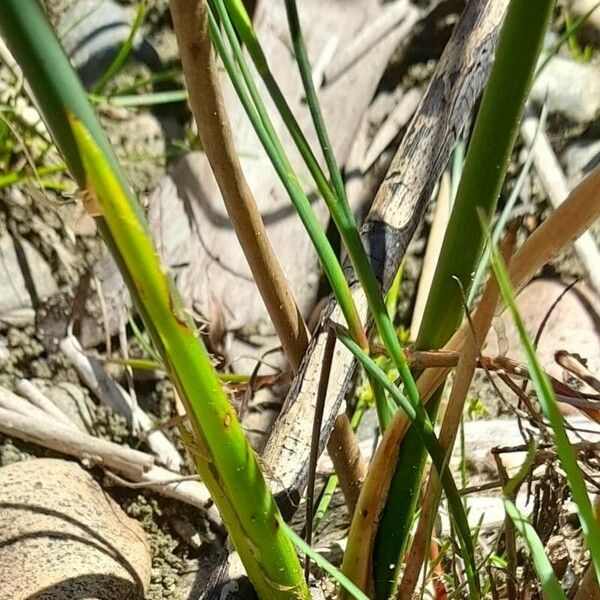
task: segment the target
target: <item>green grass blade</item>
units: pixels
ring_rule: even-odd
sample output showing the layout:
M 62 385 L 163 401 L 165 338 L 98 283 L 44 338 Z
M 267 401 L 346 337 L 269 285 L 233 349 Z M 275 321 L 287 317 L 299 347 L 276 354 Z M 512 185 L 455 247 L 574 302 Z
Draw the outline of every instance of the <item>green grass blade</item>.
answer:
M 327 572 L 343 587 L 357 600 L 369 600 L 367 595 L 362 592 L 357 586 L 320 554 L 313 549 L 295 532 L 286 524 L 284 524 L 284 529 L 291 540 L 303 553 L 307 555 L 321 568 Z
M 216 3 L 220 15 L 226 20 L 230 18 L 237 32 L 244 44 L 256 69 L 282 118 L 320 193 L 328 205 L 338 201 L 338 197 L 334 195 L 328 181 L 286 99 L 271 71 L 259 41 L 257 38 L 250 19 L 243 4 L 240 0 L 224 0 L 224 4 L 217 3 L 217 0 L 212 1 Z M 340 198 L 346 198 L 344 193 Z
M 286 6 L 297 59 L 315 127 L 333 182 L 333 192 L 283 95 L 272 75 L 243 5 L 239 0 L 226 0 L 228 11 L 223 0 L 213 0 L 227 32 L 230 16 L 247 48 L 251 57 L 312 176 L 328 208 L 341 237 L 368 300 L 369 306 L 378 331 L 405 384 L 409 397 L 414 404 L 419 402 L 417 389 L 388 312 L 376 278 L 361 240 L 355 219 L 347 203 L 342 179 L 333 154 L 311 75 L 310 68 L 294 3 L 287 2 Z M 228 36 L 245 79 L 257 104 L 261 103 L 233 31 L 229 31 Z M 389 420 L 389 411 L 383 395 L 378 393 L 376 398 L 382 431 Z
M 328 169 L 333 188 L 339 201 L 348 207 L 341 172 L 338 166 L 328 134 L 313 80 L 311 68 L 303 36 L 295 0 L 285 0 L 286 12 L 295 55 L 305 92 L 307 101 L 317 135 Z
M 406 398 L 373 359 L 366 354 L 341 328 L 333 326 L 336 334 L 340 340 L 354 355 L 358 361 L 367 371 L 392 397 L 411 420 L 420 439 L 427 450 L 438 473 L 447 498 L 451 516 L 455 524 L 465 563 L 465 568 L 470 586 L 470 598 L 477 598 L 479 594 L 479 585 L 473 547 L 468 520 L 464 507 L 446 460 L 445 455 L 436 437 L 433 426 L 423 405 L 419 403 L 416 407 Z
M 209 5 L 209 22 L 213 41 L 239 98 L 262 144 L 297 211 L 319 257 L 322 266 L 351 331 L 366 344 L 366 338 L 349 288 L 341 266 L 324 232 L 317 221 L 309 201 L 300 184 L 275 131 L 259 93 L 246 66 L 237 37 L 221 0 L 214 0 L 235 57 L 237 65 L 227 49 L 218 26 L 215 16 Z
M 597 2 L 584 14 L 575 21 L 567 24 L 565 30 L 551 48 L 549 48 L 546 52 L 543 60 L 537 69 L 536 73 L 536 77 L 543 71 L 550 61 L 559 51 L 563 45 L 569 41 L 586 22 L 595 11 L 600 8 L 600 2 Z
M 492 247 L 491 262 L 503 298 L 518 331 L 521 345 L 526 355 L 530 374 L 539 402 L 545 415 L 551 424 L 558 455 L 568 481 L 573 499 L 576 504 L 580 521 L 592 559 L 597 576 L 600 581 L 600 527 L 596 521 L 594 513 L 586 488 L 584 479 L 578 464 L 576 455 L 567 434 L 564 423 L 556 402 L 554 391 L 544 371 L 540 366 L 532 343 L 526 331 L 517 307 L 513 290 L 504 264 L 496 249 Z
M 172 380 L 186 406 L 194 431 L 195 449 L 192 453 L 199 474 L 209 489 L 252 581 L 263 598 L 274 597 L 274 589 L 286 590 L 288 594 L 298 593 L 302 597 L 306 592 L 297 557 L 280 527 L 282 520 L 235 413 L 220 384 L 203 344 L 196 336 L 189 317 L 159 261 L 155 248 L 116 178 L 112 175 L 100 150 L 84 127 L 76 120 L 71 120 L 71 126 L 80 151 L 87 179 L 88 209 L 100 211 L 113 235 L 122 259 L 155 333 L 155 345 L 159 348 Z
M 462 292 L 453 282 L 454 277 L 458 278 L 466 291 L 470 291 L 473 271 L 484 247 L 484 235 L 481 229 L 477 212 L 482 210 L 488 223 L 493 214 L 501 189 L 509 159 L 516 137 L 522 112 L 554 4 L 554 0 L 511 0 L 499 39 L 495 60 L 475 124 L 455 202 L 451 215 L 421 326 L 415 347 L 425 350 L 441 348 L 460 323 L 463 316 Z
M 95 94 L 90 94 L 89 98 L 92 103 L 101 106 L 111 106 L 129 108 L 166 104 L 187 101 L 187 90 L 166 90 L 168 91 L 155 92 L 151 93 L 123 95 L 117 94 L 109 96 L 103 96 Z
M 128 58 L 132 50 L 135 38 L 145 18 L 145 6 L 143 3 L 138 5 L 135 18 L 128 37 L 122 45 L 111 63 L 102 75 L 98 82 L 94 85 L 92 90 L 94 94 L 101 94 L 109 82 L 117 75 L 124 65 Z
M 538 535 L 533 527 L 526 518 L 511 501 L 506 498 L 503 501 L 506 512 L 513 522 L 518 533 L 525 541 L 529 548 L 536 572 L 543 589 L 545 597 L 549 600 L 568 600 L 557 579 L 551 564 L 546 554 L 545 549 Z

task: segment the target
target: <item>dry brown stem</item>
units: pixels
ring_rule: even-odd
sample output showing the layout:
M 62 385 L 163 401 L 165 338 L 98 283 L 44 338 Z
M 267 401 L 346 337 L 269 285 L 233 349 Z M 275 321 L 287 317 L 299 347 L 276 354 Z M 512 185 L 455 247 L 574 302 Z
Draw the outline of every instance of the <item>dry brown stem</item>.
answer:
M 297 373 L 308 344 L 308 333 L 289 286 L 270 243 L 257 204 L 244 176 L 234 143 L 230 124 L 225 108 L 215 59 L 209 31 L 206 3 L 202 1 L 171 0 L 170 5 L 191 107 L 196 122 L 203 147 L 210 164 L 235 231 L 293 372 Z
M 515 254 L 509 265 L 509 274 L 512 284 L 517 290 L 521 290 L 542 266 L 567 247 L 588 228 L 600 215 L 600 167 L 596 167 L 569 196 L 527 240 Z M 374 536 L 380 513 L 385 503 L 391 480 L 395 471 L 400 444 L 411 422 L 402 411 L 398 411 L 389 426 L 370 464 L 369 470 L 378 473 L 377 477 L 368 477 L 361 492 L 358 509 L 365 514 L 364 525 L 371 531 L 363 530 L 366 537 Z M 448 374 L 450 368 L 428 369 L 417 381 L 421 402 L 426 403 Z M 485 294 L 472 319 L 475 324 L 485 315 L 495 311 L 499 295 L 497 286 L 492 283 L 488 286 L 489 292 Z M 470 330 L 468 322 L 464 322 L 441 351 L 446 352 L 462 352 Z M 368 581 L 370 566 L 365 562 L 360 568 L 360 586 Z
M 171 0 L 171 9 L 191 105 L 206 154 L 222 194 L 228 213 L 293 372 L 297 372 L 308 345 L 308 331 L 294 300 L 292 293 L 271 246 L 258 208 L 243 173 L 233 141 L 231 129 L 224 105 L 217 69 L 208 28 L 206 5 L 199 1 Z M 344 468 L 339 474 L 345 488 L 358 489 L 367 466 L 357 453 L 358 444 L 348 435 L 349 423 L 346 415 L 339 415 L 329 445 L 336 449 Z

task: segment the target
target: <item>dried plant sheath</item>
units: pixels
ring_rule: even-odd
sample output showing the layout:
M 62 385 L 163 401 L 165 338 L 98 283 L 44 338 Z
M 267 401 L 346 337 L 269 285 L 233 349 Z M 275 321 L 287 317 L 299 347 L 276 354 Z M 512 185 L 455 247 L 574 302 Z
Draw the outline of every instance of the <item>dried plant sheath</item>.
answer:
M 515 254 L 509 264 L 510 281 L 516 290 L 521 290 L 541 267 L 567 247 L 594 223 L 600 216 L 600 167 L 596 167 L 579 185 L 550 217 L 532 234 Z M 380 470 L 384 480 L 395 463 L 395 456 L 409 426 L 409 419 L 399 410 L 388 429 L 371 462 L 372 467 Z M 451 368 L 427 369 L 418 380 L 419 391 L 423 402 L 426 403 L 448 374 Z M 472 317 L 476 330 L 481 320 L 485 321 L 494 311 L 499 298 L 499 290 L 494 280 L 490 280 L 480 304 Z M 470 330 L 468 322 L 464 322 L 442 350 L 446 352 L 462 352 L 466 340 Z M 373 485 L 370 490 L 371 498 L 367 503 L 368 506 L 379 506 L 384 502 L 386 491 Z M 366 502 L 366 495 L 361 494 L 361 500 Z M 358 510 L 362 509 L 359 502 Z
M 208 26 L 206 2 L 199 0 L 171 0 L 170 5 L 191 107 L 197 124 L 202 144 L 222 194 L 225 205 L 238 238 L 292 370 L 297 372 L 308 342 L 307 331 L 288 284 L 271 246 L 259 211 L 252 193 L 245 179 L 235 147 L 228 117 L 225 110 Z

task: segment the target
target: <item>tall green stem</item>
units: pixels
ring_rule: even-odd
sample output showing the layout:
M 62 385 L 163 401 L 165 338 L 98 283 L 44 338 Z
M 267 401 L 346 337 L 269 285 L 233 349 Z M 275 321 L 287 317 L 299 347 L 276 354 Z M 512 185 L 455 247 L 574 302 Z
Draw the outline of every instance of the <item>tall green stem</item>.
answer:
M 463 316 L 462 291 L 453 278 L 458 278 L 464 290 L 468 291 L 485 240 L 478 214 L 479 210 L 487 227 L 496 205 L 518 129 L 519 122 L 554 4 L 553 0 L 511 0 L 498 43 L 495 62 L 482 101 L 467 154 L 462 176 L 444 240 L 415 347 L 422 350 L 441 348 L 455 331 Z M 375 554 L 375 576 L 376 598 L 388 599 L 394 584 L 389 578 L 390 565 L 398 562 L 405 551 L 421 478 L 425 455 L 422 444 L 412 427 L 404 440 L 389 497 L 381 519 Z M 430 402 L 430 416 L 434 418 L 436 402 Z M 402 532 L 396 536 L 399 523 Z
M 308 143 L 272 74 L 250 21 L 240 0 L 225 0 L 229 11 L 225 10 L 224 0 L 215 0 L 226 29 L 230 15 L 240 36 L 244 42 L 259 74 L 263 80 L 318 188 L 329 209 L 366 296 L 377 329 L 404 382 L 409 399 L 415 406 L 419 401 L 418 392 L 388 312 L 377 280 L 361 240 L 356 222 L 347 202 L 342 177 L 335 159 L 312 79 L 311 69 L 301 29 L 295 2 L 286 0 L 286 8 L 295 52 L 308 103 L 322 151 L 325 158 L 333 185 L 333 189 L 329 184 Z M 382 428 L 384 428 L 389 413 L 384 394 L 376 393 Z M 239 51 L 238 61 L 243 64 L 244 58 Z M 239 64 L 243 72 L 246 67 Z

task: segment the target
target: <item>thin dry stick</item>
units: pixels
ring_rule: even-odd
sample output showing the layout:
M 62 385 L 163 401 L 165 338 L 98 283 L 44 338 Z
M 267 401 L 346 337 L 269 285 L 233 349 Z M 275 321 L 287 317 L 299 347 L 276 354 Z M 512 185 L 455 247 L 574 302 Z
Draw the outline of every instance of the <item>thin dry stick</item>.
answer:
M 64 413 L 31 382 L 25 379 L 20 379 L 15 386 L 16 391 L 27 399 L 33 404 L 50 415 L 55 419 L 68 426 L 73 426 L 73 424 L 65 413 Z
M 288 360 L 294 373 L 298 370 L 308 344 L 308 333 L 291 291 L 271 246 L 256 202 L 244 176 L 234 144 L 231 128 L 224 104 L 208 24 L 206 2 L 198 0 L 171 0 L 170 6 L 181 56 L 182 66 L 188 90 L 191 108 L 195 118 L 204 150 L 211 166 L 233 226 Z
M 51 416 L 5 389 L 0 388 L 0 432 L 32 443 L 117 471 L 135 483 L 194 506 L 205 509 L 210 501 L 210 495 L 204 484 L 196 480 L 183 480 L 177 473 L 155 465 L 154 456 L 105 440 L 97 438 L 56 420 Z M 220 522 L 216 509 L 212 507 L 208 509 L 211 519 Z
M 338 416 L 327 445 L 327 449 L 339 481 L 350 517 L 352 516 L 356 507 L 360 493 L 361 486 L 365 479 L 368 467 L 362 455 L 356 436 L 348 418 L 345 413 Z
M 315 412 L 313 423 L 311 452 L 309 466 L 309 474 L 306 495 L 306 511 L 305 540 L 309 547 L 312 543 L 312 533 L 315 483 L 317 463 L 319 455 L 320 435 L 325 401 L 331 368 L 333 353 L 335 346 L 335 336 L 332 330 L 329 330 L 318 388 Z M 305 577 L 308 582 L 310 564 L 310 556 L 307 554 L 305 558 Z
M 569 187 L 561 166 L 544 131 L 537 131 L 537 138 L 533 147 L 534 166 L 552 205 L 557 208 L 568 195 Z M 596 290 L 600 292 L 600 252 L 591 233 L 587 231 L 574 242 L 574 248 L 583 266 L 591 284 Z M 526 110 L 521 127 L 521 134 L 527 144 L 532 144 L 536 136 L 536 132 L 539 127 L 539 120 L 529 105 Z
M 459 356 L 454 382 L 439 434 L 440 444 L 449 460 L 464 407 L 464 403 L 476 368 L 482 340 L 484 340 L 491 325 L 494 311 L 490 310 L 485 314 L 480 312 L 476 323 L 472 322 L 472 327 L 463 349 Z M 398 600 L 410 600 L 414 592 L 429 543 L 430 522 L 437 511 L 441 497 L 441 488 L 439 476 L 435 470 L 431 470 L 428 483 L 423 497 L 422 508 L 417 528 L 405 567 L 404 574 L 397 593 Z M 516 240 L 516 232 L 513 228 L 508 233 L 502 245 L 502 255 L 507 262 L 513 252 Z M 493 284 L 490 280 L 484 293 L 490 294 L 490 289 Z
M 173 470 L 179 470 L 183 463 L 181 455 L 163 431 L 156 429 L 153 421 L 141 407 L 131 399 L 126 391 L 106 373 L 99 360 L 91 356 L 86 355 L 78 341 L 74 336 L 70 335 L 62 340 L 59 344 L 61 351 L 70 361 L 82 380 L 94 395 L 102 402 L 126 418 L 129 426 L 135 432 L 140 431 L 151 450 L 164 465 Z
M 579 356 L 572 354 L 564 350 L 560 350 L 555 353 L 555 360 L 559 365 L 584 382 L 593 389 L 598 392 L 600 392 L 600 381 L 594 373 L 592 373 L 582 361 Z
M 512 283 L 519 291 L 539 269 L 591 226 L 600 215 L 600 167 L 596 167 L 542 225 L 532 234 L 515 254 L 509 266 L 509 274 Z M 371 544 L 378 525 L 379 516 L 384 505 L 397 461 L 400 444 L 411 422 L 402 411 L 397 411 L 368 467 L 379 473 L 379 478 L 368 478 L 361 491 L 357 508 L 357 514 L 367 515 L 363 520 L 363 530 L 366 543 Z M 426 403 L 448 374 L 449 368 L 426 370 L 417 382 L 421 401 Z M 487 311 L 494 311 L 498 301 L 499 293 L 496 285 L 490 284 L 490 292 L 484 296 L 473 316 L 474 323 Z M 441 351 L 448 352 L 461 352 L 470 329 L 464 322 Z M 362 570 L 365 578 L 370 567 L 366 560 Z

